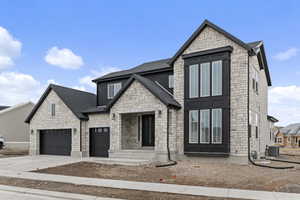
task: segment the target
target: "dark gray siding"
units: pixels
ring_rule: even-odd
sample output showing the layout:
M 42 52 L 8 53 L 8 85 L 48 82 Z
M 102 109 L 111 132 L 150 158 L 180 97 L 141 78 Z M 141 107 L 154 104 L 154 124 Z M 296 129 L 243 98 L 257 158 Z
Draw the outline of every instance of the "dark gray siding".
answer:
M 97 105 L 100 106 L 102 105 L 106 105 L 112 100 L 107 98 L 107 85 L 111 83 L 114 83 L 121 82 L 123 87 L 125 85 L 126 81 L 128 81 L 130 77 L 126 78 L 116 79 L 111 81 L 99 82 L 97 85 Z M 143 76 L 153 81 L 156 81 L 171 92 L 172 93 L 173 93 L 173 89 L 170 89 L 169 86 L 169 81 L 168 77 L 173 74 L 173 72 L 171 69 L 170 71 L 158 72 L 159 73 L 147 74 Z

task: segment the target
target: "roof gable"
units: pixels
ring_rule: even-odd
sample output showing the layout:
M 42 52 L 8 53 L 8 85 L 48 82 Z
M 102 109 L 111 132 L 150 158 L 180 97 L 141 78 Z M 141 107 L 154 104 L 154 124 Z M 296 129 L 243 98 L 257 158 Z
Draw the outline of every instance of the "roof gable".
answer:
M 73 113 L 78 119 L 87 120 L 88 118 L 87 116 L 82 113 L 82 111 L 94 106 L 96 106 L 96 95 L 94 94 L 82 91 L 64 87 L 52 84 L 50 84 L 31 112 L 28 116 L 25 121 L 28 124 L 38 109 L 47 97 L 49 94 L 51 90 L 55 91 L 58 96 Z
M 207 20 L 205 20 L 198 28 L 189 38 L 180 48 L 175 54 L 169 61 L 170 66 L 171 65 L 175 64 L 174 63 L 177 59 L 190 45 L 204 29 L 208 26 L 215 30 L 216 31 L 222 34 L 226 37 L 230 39 L 236 43 L 243 47 L 250 52 L 252 52 L 252 48 L 250 46 L 234 36 L 224 30 L 211 22 Z
M 154 82 L 146 78 L 136 74 L 133 74 L 129 80 L 128 80 L 124 86 L 109 104 L 108 103 L 107 109 L 110 109 L 118 100 L 124 93 L 129 87 L 133 82 L 135 80 L 142 84 L 146 89 L 147 89 L 156 97 L 163 103 L 167 106 L 168 106 L 179 109 L 181 106 L 173 97 L 172 95 L 171 95 L 165 90 L 160 86 Z

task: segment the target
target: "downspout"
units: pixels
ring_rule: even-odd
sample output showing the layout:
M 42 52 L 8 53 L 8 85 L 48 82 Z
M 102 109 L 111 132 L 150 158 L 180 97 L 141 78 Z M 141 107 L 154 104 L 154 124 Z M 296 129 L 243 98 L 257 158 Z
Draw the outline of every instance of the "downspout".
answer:
M 80 120 L 80 152 L 82 152 L 82 120 Z
M 248 130 L 248 160 L 251 164 L 255 166 L 268 168 L 277 169 L 291 169 L 295 167 L 293 166 L 283 167 L 279 167 L 264 165 L 255 163 L 251 158 L 250 137 L 251 139 L 250 124 L 249 118 L 250 102 L 250 81 L 249 79 L 250 67 L 249 63 L 250 59 L 250 55 L 248 54 L 247 73 L 247 84 L 248 88 L 247 89 L 247 106 Z
M 168 105 L 167 110 L 167 148 L 168 158 L 168 162 L 166 164 L 156 165 L 156 167 L 163 167 L 172 166 L 177 164 L 177 162 L 171 159 L 170 147 L 169 146 L 169 134 L 170 136 L 169 130 L 169 126 L 170 122 L 169 124 L 170 119 L 169 119 L 170 117 L 169 112 L 170 110 Z

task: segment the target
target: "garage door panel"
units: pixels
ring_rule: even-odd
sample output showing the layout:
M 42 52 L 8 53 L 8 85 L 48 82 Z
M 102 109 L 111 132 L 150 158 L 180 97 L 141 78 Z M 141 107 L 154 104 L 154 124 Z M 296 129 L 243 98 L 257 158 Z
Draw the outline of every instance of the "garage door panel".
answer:
M 40 133 L 40 154 L 55 155 L 70 155 L 71 153 L 71 129 L 54 129 L 50 130 L 41 130 Z

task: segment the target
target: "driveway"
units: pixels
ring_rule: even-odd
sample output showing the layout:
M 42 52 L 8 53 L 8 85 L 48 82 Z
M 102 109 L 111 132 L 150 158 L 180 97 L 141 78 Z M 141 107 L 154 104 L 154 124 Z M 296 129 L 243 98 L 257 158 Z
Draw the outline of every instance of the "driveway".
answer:
M 44 155 L 40 156 L 22 156 L 18 157 L 4 158 L 0 159 L 0 170 L 21 171 L 19 172 L 30 171 L 51 167 L 53 167 L 61 165 L 69 164 L 82 161 L 81 158 L 73 158 L 69 156 L 55 156 Z

